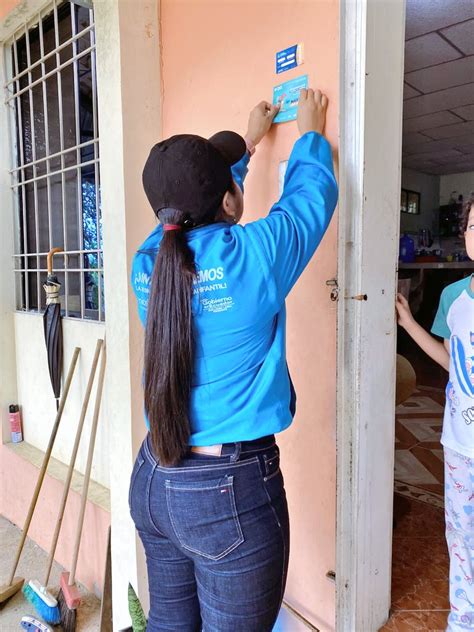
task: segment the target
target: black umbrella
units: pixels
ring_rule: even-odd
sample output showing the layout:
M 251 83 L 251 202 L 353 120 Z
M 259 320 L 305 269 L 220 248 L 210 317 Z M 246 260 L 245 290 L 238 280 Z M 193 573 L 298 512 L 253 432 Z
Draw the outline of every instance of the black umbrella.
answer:
M 53 258 L 54 254 L 64 251 L 60 248 L 54 248 L 47 254 L 47 262 L 48 274 L 46 282 L 43 286 L 46 293 L 46 308 L 43 317 L 44 331 L 50 377 L 56 401 L 57 409 L 59 406 L 59 401 L 61 389 L 61 378 L 63 354 L 62 326 L 61 315 L 61 308 L 59 294 L 61 286 L 56 275 L 53 274 Z

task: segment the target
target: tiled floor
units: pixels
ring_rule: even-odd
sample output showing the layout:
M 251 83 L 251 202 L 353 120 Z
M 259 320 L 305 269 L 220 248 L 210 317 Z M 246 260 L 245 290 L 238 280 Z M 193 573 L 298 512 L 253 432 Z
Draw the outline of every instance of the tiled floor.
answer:
M 444 536 L 444 512 L 440 508 L 395 494 L 395 524 L 393 544 L 392 591 L 392 615 L 390 621 L 380 630 L 398 632 L 444 631 L 449 610 L 448 587 L 448 554 Z
M 445 399 L 444 391 L 448 374 L 421 351 L 405 332 L 399 329 L 398 351 L 410 361 L 417 374 L 418 392 L 396 410 L 395 481 L 393 554 L 392 577 L 392 615 L 388 623 L 382 628 L 383 632 L 445 632 L 449 612 L 448 583 L 449 558 L 444 533 L 444 486 L 443 455 L 440 440 Z M 424 320 L 417 316 L 418 321 L 428 330 L 435 314 L 426 312 Z
M 381 630 L 395 632 L 445 631 L 449 610 L 448 587 L 448 554 L 444 534 L 444 506 L 443 495 L 444 487 L 443 454 L 440 442 L 444 401 L 444 391 L 434 385 L 429 387 L 419 387 L 417 392 L 396 410 L 395 483 L 393 555 L 392 578 L 392 617 Z
M 440 443 L 444 400 L 444 392 L 440 389 L 423 387 L 419 387 L 416 393 L 403 404 L 397 407 L 396 412 L 395 473 L 395 491 L 403 495 L 423 501 L 443 509 L 444 478 L 442 447 Z

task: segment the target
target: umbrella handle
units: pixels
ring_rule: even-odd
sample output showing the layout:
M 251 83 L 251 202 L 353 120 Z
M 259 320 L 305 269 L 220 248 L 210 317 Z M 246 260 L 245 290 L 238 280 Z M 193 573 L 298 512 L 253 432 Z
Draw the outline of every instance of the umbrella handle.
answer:
M 53 256 L 58 253 L 63 252 L 63 249 L 59 247 L 55 247 L 50 250 L 47 256 L 47 267 L 48 275 L 51 275 L 53 270 Z

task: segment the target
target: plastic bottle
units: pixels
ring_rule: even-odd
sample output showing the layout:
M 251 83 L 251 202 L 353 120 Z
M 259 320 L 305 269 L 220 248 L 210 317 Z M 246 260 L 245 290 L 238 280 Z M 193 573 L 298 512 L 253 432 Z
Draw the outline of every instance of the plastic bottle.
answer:
M 400 260 L 405 263 L 413 263 L 415 260 L 415 247 L 414 240 L 406 233 L 400 238 Z
M 19 409 L 19 405 L 10 405 L 9 410 L 9 414 L 11 434 L 11 439 L 13 443 L 18 443 L 23 441 L 22 429 L 21 418 Z

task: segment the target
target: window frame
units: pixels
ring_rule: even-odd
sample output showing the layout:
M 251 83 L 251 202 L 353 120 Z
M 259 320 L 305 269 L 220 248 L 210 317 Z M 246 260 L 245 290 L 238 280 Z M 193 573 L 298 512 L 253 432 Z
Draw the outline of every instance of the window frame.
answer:
M 75 172 L 77 189 L 73 218 L 78 224 L 78 236 L 79 248 L 67 250 L 55 256 L 56 272 L 64 275 L 64 286 L 61 301 L 65 318 L 95 322 L 104 322 L 104 296 L 102 232 L 100 201 L 99 144 L 95 25 L 92 2 L 69 0 L 52 0 L 19 28 L 3 43 L 4 85 L 10 140 L 10 188 L 13 202 L 14 222 L 14 266 L 16 311 L 22 313 L 42 313 L 42 284 L 46 279 L 47 270 L 45 264 L 47 252 L 41 251 L 39 241 L 38 204 L 37 183 L 46 179 L 48 230 L 48 242 L 50 247 L 67 245 L 67 226 L 72 214 L 66 202 L 65 178 L 67 172 Z M 92 139 L 81 143 L 79 60 L 90 54 L 91 66 L 92 114 Z M 96 248 L 88 249 L 84 246 L 83 181 L 82 169 L 90 166 L 94 171 Z M 74 112 L 74 144 L 66 148 L 63 125 L 62 71 L 73 66 Z M 48 104 L 46 80 L 56 77 L 59 120 L 59 151 L 50 153 L 48 129 Z M 63 245 L 52 243 L 51 202 L 51 176 L 61 177 L 61 208 Z M 36 154 L 33 89 L 41 85 L 44 116 L 45 156 L 37 159 Z M 29 183 L 33 185 L 35 232 L 35 252 L 29 252 L 27 239 L 28 223 L 26 203 L 26 187 Z M 28 94 L 32 153 L 32 160 L 26 163 L 23 142 L 22 94 Z M 60 43 L 58 12 L 66 3 L 70 5 L 71 36 Z M 86 308 L 87 291 L 85 274 L 96 273 L 97 308 Z M 52 17 L 54 26 L 54 49 L 45 53 L 42 23 Z M 71 307 L 70 273 L 79 274 L 79 309 Z M 34 28 L 39 28 L 40 58 L 31 63 L 30 34 Z M 89 25 L 78 30 L 75 17 L 75 5 L 89 10 Z M 24 36 L 28 67 L 19 70 L 18 43 Z M 31 306 L 28 277 L 31 273 L 36 275 L 37 306 Z M 93 146 L 93 158 L 85 161 L 80 151 L 89 146 Z M 68 46 L 72 47 L 72 56 L 65 61 L 61 61 L 60 52 Z M 79 40 L 89 34 L 88 44 L 83 50 L 78 50 Z M 55 68 L 46 72 L 45 63 L 49 59 L 55 59 Z M 33 81 L 32 70 L 41 67 L 41 76 Z M 74 164 L 66 165 L 66 154 L 75 155 Z M 95 256 L 95 262 L 91 267 L 85 264 L 89 254 Z M 38 167 L 42 162 L 46 167 L 45 174 L 37 175 Z M 50 168 L 52 159 L 60 161 L 60 168 Z M 70 265 L 69 257 L 77 258 L 77 266 Z M 28 78 L 28 84 L 21 88 L 20 79 Z M 32 178 L 26 176 L 26 169 L 32 171 Z

